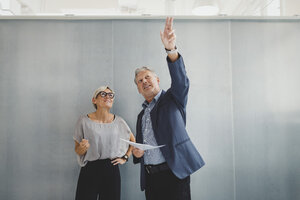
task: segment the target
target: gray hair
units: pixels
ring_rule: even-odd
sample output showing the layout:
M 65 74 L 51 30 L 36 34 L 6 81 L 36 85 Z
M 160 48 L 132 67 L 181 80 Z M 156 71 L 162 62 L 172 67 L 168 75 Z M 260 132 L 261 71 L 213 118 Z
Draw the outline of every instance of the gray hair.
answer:
M 155 74 L 154 70 L 151 69 L 146 66 L 142 66 L 144 67 L 137 68 L 135 71 L 135 75 L 134 82 L 137 86 L 136 78 L 139 73 L 143 71 L 149 71 L 156 77 L 158 77 L 156 73 Z
M 115 92 L 110 88 L 107 86 L 100 86 L 100 87 L 96 89 L 93 95 L 93 98 L 96 99 L 101 91 L 103 91 L 107 89 L 108 89 L 113 93 Z M 93 103 L 93 105 L 95 108 L 96 109 L 97 109 L 97 105 Z

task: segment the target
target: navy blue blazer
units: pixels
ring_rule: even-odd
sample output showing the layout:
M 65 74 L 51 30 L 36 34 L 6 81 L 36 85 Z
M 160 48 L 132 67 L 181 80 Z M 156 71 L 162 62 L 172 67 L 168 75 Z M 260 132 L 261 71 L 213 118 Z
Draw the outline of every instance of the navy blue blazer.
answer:
M 161 151 L 168 165 L 172 171 L 178 178 L 183 179 L 199 169 L 205 164 L 202 158 L 188 136 L 186 129 L 186 108 L 189 86 L 189 80 L 186 74 L 185 68 L 182 56 L 179 54 L 179 58 L 173 63 L 167 58 L 168 65 L 171 78 L 171 87 L 166 92 L 162 91 L 161 95 L 150 114 L 154 133 L 158 145 L 167 145 L 161 148 Z M 139 143 L 143 143 L 142 125 L 142 117 L 144 113 L 143 109 L 138 116 L 136 127 L 136 141 Z M 142 192 L 145 188 L 145 173 L 143 157 L 139 158 L 133 157 L 133 163 L 141 163 L 140 179 Z

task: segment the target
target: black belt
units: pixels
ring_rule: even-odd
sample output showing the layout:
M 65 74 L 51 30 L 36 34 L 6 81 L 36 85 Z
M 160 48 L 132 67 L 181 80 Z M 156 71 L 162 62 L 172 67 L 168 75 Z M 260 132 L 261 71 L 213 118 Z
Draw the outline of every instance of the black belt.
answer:
M 163 171 L 168 170 L 170 169 L 165 161 L 164 163 L 163 163 L 156 165 L 145 165 L 145 169 L 148 174 L 153 174 Z

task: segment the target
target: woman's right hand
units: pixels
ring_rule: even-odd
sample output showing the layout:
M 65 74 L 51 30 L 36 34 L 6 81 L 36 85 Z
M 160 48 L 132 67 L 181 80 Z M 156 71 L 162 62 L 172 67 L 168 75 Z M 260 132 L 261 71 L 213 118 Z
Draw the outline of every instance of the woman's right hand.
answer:
M 140 158 L 144 155 L 144 151 L 135 147 L 134 147 L 132 151 L 133 154 L 136 158 Z
M 87 141 L 89 140 L 83 139 L 82 140 L 79 144 L 76 140 L 75 143 L 75 151 L 79 156 L 80 154 L 80 156 L 85 154 L 90 146 L 89 142 Z

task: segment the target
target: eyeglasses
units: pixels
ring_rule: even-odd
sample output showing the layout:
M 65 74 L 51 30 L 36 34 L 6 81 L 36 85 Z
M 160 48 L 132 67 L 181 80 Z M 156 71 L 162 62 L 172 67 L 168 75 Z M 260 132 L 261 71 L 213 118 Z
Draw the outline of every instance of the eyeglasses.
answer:
M 99 92 L 99 95 L 104 98 L 105 97 L 107 96 L 111 99 L 113 99 L 115 95 L 114 93 L 107 93 L 103 91 Z

